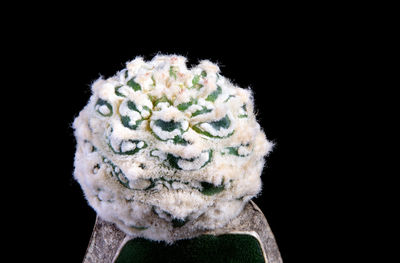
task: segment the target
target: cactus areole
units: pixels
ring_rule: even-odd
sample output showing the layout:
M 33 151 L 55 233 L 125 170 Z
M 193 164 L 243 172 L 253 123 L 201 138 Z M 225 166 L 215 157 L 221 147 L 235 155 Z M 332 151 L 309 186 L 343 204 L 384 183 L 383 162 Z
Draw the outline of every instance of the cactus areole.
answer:
M 272 147 L 256 120 L 252 90 L 239 88 L 220 74 L 219 67 L 207 60 L 190 69 L 186 68 L 186 59 L 181 56 L 158 55 L 148 62 L 139 57 L 127 63 L 125 68 L 109 79 L 98 78 L 92 85 L 92 94 L 88 103 L 75 120 L 73 125 L 77 142 L 74 176 L 81 186 L 88 202 L 102 219 L 114 223 L 128 235 L 169 242 L 195 236 L 202 231 L 222 227 L 239 214 L 247 202 L 261 191 L 261 176 L 265 157 Z

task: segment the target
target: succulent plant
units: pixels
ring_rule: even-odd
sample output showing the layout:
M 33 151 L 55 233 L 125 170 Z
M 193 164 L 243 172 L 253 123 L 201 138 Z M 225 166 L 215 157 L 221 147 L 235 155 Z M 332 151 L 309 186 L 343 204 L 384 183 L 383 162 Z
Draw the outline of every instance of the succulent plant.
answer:
M 244 205 L 261 190 L 261 175 L 265 157 L 272 147 L 256 120 L 251 90 L 237 87 L 219 73 L 219 67 L 209 61 L 202 61 L 195 67 L 187 69 L 185 57 L 173 55 L 158 55 L 148 62 L 139 57 L 126 64 L 126 68 L 107 79 L 100 78 L 93 83 L 91 99 L 73 123 L 77 144 L 74 176 L 80 184 L 89 203 L 100 217 L 115 224 L 129 235 L 170 242 L 195 235 L 199 230 L 219 228 L 240 213 Z

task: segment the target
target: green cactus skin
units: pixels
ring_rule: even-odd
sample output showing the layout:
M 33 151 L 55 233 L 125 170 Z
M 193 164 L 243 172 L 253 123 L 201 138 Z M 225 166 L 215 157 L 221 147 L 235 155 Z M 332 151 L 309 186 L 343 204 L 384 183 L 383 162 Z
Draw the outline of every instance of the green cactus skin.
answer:
M 201 185 L 203 189 L 202 188 L 201 193 L 208 196 L 217 194 L 221 192 L 225 189 L 224 185 L 216 186 L 207 182 L 202 182 Z
M 96 106 L 96 110 L 100 115 L 104 117 L 108 117 L 112 116 L 113 112 L 113 109 L 110 103 L 105 100 L 99 98 L 97 101 Z M 108 108 L 109 113 L 104 113 L 100 111 L 100 107 L 103 107 L 101 106 L 106 106 L 107 110 Z
M 209 95 L 208 96 L 206 99 L 206 100 L 211 102 L 215 102 L 218 97 L 222 92 L 222 90 L 220 86 L 217 86 L 217 89 L 214 91 Z
M 218 120 L 210 122 L 209 123 L 214 129 L 218 131 L 222 129 L 227 129 L 230 127 L 231 123 L 231 122 L 228 116 L 227 115 L 219 120 Z M 201 124 L 203 124 L 204 123 L 200 123 L 193 126 L 193 130 L 201 134 L 211 138 L 226 138 L 232 136 L 232 134 L 235 132 L 233 131 L 225 136 L 215 136 L 201 128 Z
M 127 85 L 133 89 L 134 91 L 138 91 L 142 89 L 141 88 L 140 84 L 136 83 L 133 78 L 131 79 L 127 82 Z

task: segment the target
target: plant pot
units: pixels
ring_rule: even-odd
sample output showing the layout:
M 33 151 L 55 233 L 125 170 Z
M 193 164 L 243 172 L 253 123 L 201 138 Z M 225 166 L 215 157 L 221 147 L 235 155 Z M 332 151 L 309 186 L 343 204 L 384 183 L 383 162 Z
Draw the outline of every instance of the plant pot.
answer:
M 235 218 L 229 223 L 225 227 L 209 231 L 205 231 L 198 236 L 190 239 L 180 240 L 171 245 L 164 242 L 151 241 L 143 238 L 133 238 L 127 235 L 112 224 L 105 221 L 98 217 L 96 221 L 86 254 L 83 261 L 85 263 L 100 263 L 114 262 L 118 263 L 171 262 L 183 262 L 187 263 L 192 262 L 196 262 L 200 263 L 205 262 L 209 263 L 226 262 L 236 263 L 243 262 L 260 263 L 258 262 L 277 263 L 282 262 L 279 250 L 274 237 L 264 215 L 254 202 L 250 201 L 244 208 L 240 215 Z

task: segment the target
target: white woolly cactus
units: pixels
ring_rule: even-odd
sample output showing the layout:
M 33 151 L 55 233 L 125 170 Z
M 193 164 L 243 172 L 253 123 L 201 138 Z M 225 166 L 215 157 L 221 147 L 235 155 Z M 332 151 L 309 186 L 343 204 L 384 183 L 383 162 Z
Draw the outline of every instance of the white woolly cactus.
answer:
M 185 57 L 157 55 L 148 63 L 139 58 L 127 63 L 126 68 L 107 80 L 100 78 L 92 86 L 93 93 L 88 104 L 75 120 L 74 124 L 77 147 L 75 162 L 75 176 L 82 188 L 89 203 L 103 219 L 112 222 L 129 235 L 170 242 L 178 239 L 192 237 L 197 230 L 221 227 L 240 213 L 246 202 L 259 193 L 261 186 L 260 176 L 263 168 L 265 156 L 273 146 L 266 138 L 255 118 L 251 90 L 238 88 L 220 74 L 218 66 L 208 61 L 203 61 L 193 69 L 187 69 Z

